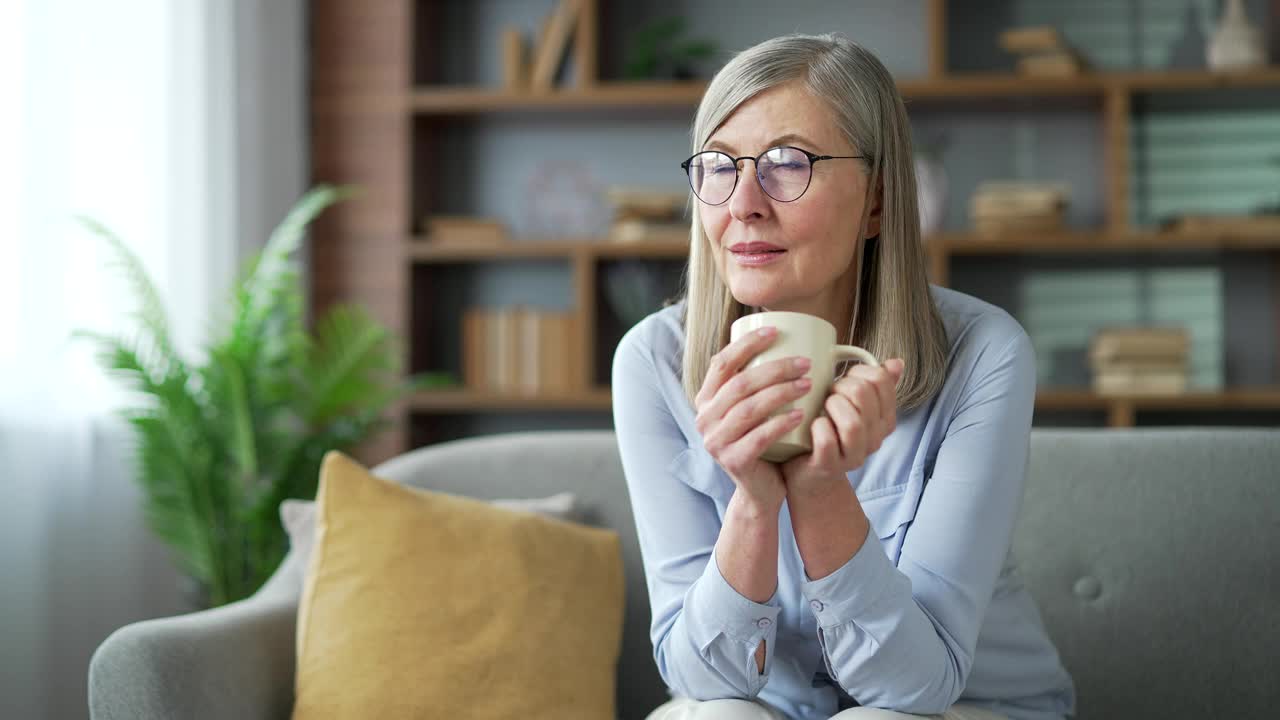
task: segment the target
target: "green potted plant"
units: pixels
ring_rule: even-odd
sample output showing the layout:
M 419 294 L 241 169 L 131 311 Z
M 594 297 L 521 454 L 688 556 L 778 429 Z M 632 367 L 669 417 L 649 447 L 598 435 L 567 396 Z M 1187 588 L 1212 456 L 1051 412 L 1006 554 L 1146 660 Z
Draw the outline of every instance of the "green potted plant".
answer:
M 659 79 L 688 80 L 697 76 L 699 65 L 712 58 L 717 51 L 716 44 L 708 40 L 690 40 L 685 37 L 687 23 L 682 16 L 669 16 L 654 21 L 634 31 L 629 39 L 625 61 L 624 76 L 629 80 L 646 80 Z
M 301 245 L 306 227 L 323 209 L 352 193 L 347 189 L 319 185 L 299 200 L 233 284 L 226 320 L 207 345 L 207 356 L 192 362 L 175 350 L 162 300 L 139 259 L 120 239 L 96 221 L 80 217 L 82 224 L 109 244 L 138 302 L 138 332 L 118 337 L 80 330 L 75 335 L 95 342 L 101 364 L 135 391 L 138 402 L 120 411 L 132 428 L 136 478 L 142 489 L 146 520 L 194 584 L 197 604 L 217 606 L 250 596 L 274 572 L 288 546 L 277 508 L 285 498 L 314 498 L 322 455 L 330 449 L 350 449 L 384 427 L 383 413 L 393 400 L 438 378 L 403 378 L 398 340 L 358 305 L 337 305 L 316 321 L 314 333 L 305 328 L 303 292 L 294 256 Z

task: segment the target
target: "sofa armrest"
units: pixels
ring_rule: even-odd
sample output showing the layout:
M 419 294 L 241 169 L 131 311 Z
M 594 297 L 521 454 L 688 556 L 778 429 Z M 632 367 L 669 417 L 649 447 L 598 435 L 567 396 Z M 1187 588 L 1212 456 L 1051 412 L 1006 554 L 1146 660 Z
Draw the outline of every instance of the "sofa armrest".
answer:
M 277 720 L 288 717 L 292 709 L 295 660 L 295 626 L 302 570 L 291 552 L 270 580 L 251 598 L 214 609 L 173 617 L 138 622 L 121 628 L 106 639 L 95 652 L 89 667 L 89 713 L 93 720 L 215 720 L 250 719 Z

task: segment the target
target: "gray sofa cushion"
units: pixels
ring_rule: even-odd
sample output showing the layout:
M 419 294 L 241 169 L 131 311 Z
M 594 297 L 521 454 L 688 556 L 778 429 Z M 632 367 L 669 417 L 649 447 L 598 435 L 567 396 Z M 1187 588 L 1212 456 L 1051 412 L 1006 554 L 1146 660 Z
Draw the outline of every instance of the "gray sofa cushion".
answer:
M 1151 718 L 1265 717 L 1280 712 L 1280 431 L 1198 428 L 1121 430 L 1045 430 L 1033 432 L 1030 474 L 1014 545 L 1026 582 L 1035 596 L 1066 665 L 1077 682 L 1080 718 Z

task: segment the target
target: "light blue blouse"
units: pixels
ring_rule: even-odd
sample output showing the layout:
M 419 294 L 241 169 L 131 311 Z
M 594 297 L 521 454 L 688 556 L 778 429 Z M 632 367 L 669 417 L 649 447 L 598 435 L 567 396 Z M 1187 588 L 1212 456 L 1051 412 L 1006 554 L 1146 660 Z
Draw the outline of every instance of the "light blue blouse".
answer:
M 780 513 L 778 590 L 765 605 L 752 602 L 730 587 L 719 571 L 712 552 L 734 484 L 703 447 L 694 412 L 681 387 L 682 303 L 657 311 L 628 331 L 615 352 L 612 376 L 614 421 L 642 550 L 652 610 L 651 637 L 658 669 L 674 694 L 699 699 L 760 697 L 796 720 L 826 719 L 852 698 L 859 704 L 921 714 L 939 713 L 961 700 L 1019 720 L 1058 718 L 1074 712 L 1075 692 L 1031 597 L 1021 583 L 1010 546 L 1025 479 L 1036 376 L 1033 350 L 1025 331 L 1003 310 L 958 292 L 932 287 L 951 344 L 945 384 L 933 400 L 898 417 L 897 428 L 863 466 L 847 475 L 872 525 L 868 540 L 843 568 L 815 582 L 805 575 L 785 504 Z M 763 675 L 753 656 L 761 640 L 767 641 Z

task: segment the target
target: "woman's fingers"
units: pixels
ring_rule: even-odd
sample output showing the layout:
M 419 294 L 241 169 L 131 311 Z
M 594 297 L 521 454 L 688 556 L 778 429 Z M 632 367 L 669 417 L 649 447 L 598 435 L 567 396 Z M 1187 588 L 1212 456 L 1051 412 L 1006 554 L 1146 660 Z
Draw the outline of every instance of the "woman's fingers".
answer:
M 727 454 L 726 460 L 721 462 L 725 469 L 732 474 L 758 459 L 770 445 L 801 423 L 803 419 L 803 412 L 797 409 L 789 412 L 776 415 L 757 425 L 743 436 Z M 729 465 L 723 465 L 727 461 Z
M 695 404 L 700 408 L 717 394 L 723 385 L 736 374 L 756 355 L 774 342 L 777 334 L 776 328 L 766 327 L 748 334 L 729 344 L 713 357 L 706 377 L 695 400 Z
M 807 377 L 791 380 L 783 380 L 767 386 L 736 402 L 720 420 L 716 422 L 710 432 L 704 435 L 704 444 L 710 452 L 713 448 L 719 448 L 735 442 L 746 435 L 776 412 L 782 406 L 803 396 L 811 386 L 811 382 Z
M 840 463 L 840 446 L 835 427 L 831 419 L 820 415 L 811 425 L 811 433 L 812 451 L 808 464 L 817 467 L 837 467 Z
M 769 362 L 759 366 L 740 371 L 721 385 L 718 391 L 713 396 L 698 407 L 697 427 L 705 436 L 711 427 L 727 416 L 730 411 L 738 404 L 745 401 L 765 388 L 800 378 L 808 371 L 809 361 L 804 358 L 789 358 Z
M 845 376 L 839 379 L 833 387 L 833 395 L 844 396 L 865 418 L 878 419 L 882 416 L 882 396 L 878 387 L 879 378 L 888 376 L 882 369 L 859 365 L 847 372 Z
M 860 410 L 864 417 L 880 420 L 887 427 L 892 427 L 896 413 L 896 384 L 901 375 L 901 360 L 892 360 L 878 368 L 862 365 L 858 365 L 851 369 L 836 384 L 834 390 L 846 396 Z
M 823 406 L 834 426 L 834 432 L 842 455 L 846 460 L 857 461 L 873 451 L 871 445 L 876 440 L 869 435 L 875 432 L 875 426 L 866 420 L 867 416 L 844 395 L 836 393 L 829 396 Z M 879 420 L 873 420 L 877 425 Z

